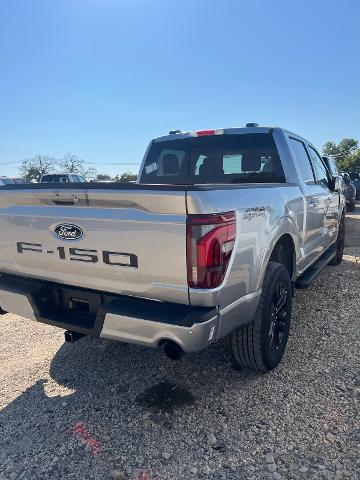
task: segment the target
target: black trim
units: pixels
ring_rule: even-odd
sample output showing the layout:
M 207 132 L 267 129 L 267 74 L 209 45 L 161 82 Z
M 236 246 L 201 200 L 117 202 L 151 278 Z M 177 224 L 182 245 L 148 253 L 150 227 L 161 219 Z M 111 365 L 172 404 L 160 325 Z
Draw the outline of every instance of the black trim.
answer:
M 34 312 L 35 318 L 40 322 L 68 330 L 93 336 L 99 336 L 107 313 L 129 316 L 129 321 L 133 318 L 187 327 L 206 322 L 217 315 L 216 307 L 197 307 L 166 302 L 160 302 L 152 300 L 115 294 L 94 290 L 59 284 L 41 280 L 20 277 L 3 273 L 0 277 L 0 290 L 19 293 L 26 296 Z M 72 310 L 69 305 L 71 298 L 83 299 L 87 301 L 89 306 L 89 311 L 85 313 L 79 310 Z
M 80 184 L 73 183 L 71 184 L 63 184 L 59 187 L 51 187 L 50 184 L 40 184 L 8 185 L 0 187 L 0 192 L 4 190 L 16 191 L 25 190 L 49 190 L 54 191 L 74 189 L 75 190 L 108 190 L 131 191 L 170 191 L 201 191 L 224 190 L 230 190 L 242 188 L 273 188 L 298 186 L 294 183 L 279 182 L 277 183 L 248 183 L 226 184 L 203 184 L 199 185 L 161 184 L 151 184 L 103 183 L 94 183 Z M 72 184 L 72 188 L 68 186 Z
M 89 183 L 75 183 L 68 182 L 70 183 L 64 183 L 60 184 L 54 183 L 39 183 L 17 184 L 12 184 L 0 186 L 0 191 L 5 190 L 53 190 L 57 190 L 55 191 L 62 190 L 87 190 Z
M 317 261 L 308 268 L 305 271 L 295 282 L 295 288 L 301 289 L 305 289 L 309 287 L 314 281 L 317 276 L 321 271 L 324 267 L 328 265 L 336 255 L 335 246 L 331 246 Z

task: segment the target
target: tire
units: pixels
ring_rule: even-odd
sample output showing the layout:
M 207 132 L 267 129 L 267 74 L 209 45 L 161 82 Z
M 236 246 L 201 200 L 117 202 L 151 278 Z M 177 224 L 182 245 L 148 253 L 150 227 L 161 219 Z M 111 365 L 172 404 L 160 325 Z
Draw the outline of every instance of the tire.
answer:
M 347 209 L 349 212 L 353 212 L 355 209 L 355 203 L 351 203 L 351 205 L 349 202 Z
M 338 265 L 342 262 L 344 247 L 345 241 L 345 215 L 343 214 L 341 218 L 339 228 L 338 235 L 335 246 L 336 250 L 336 254 L 334 258 L 329 262 L 329 265 L 337 266 Z
M 235 360 L 241 367 L 248 368 L 259 373 L 274 369 L 282 359 L 285 349 L 289 334 L 292 302 L 292 286 L 288 271 L 283 265 L 275 262 L 270 262 L 266 271 L 262 288 L 262 292 L 257 310 L 254 318 L 251 324 L 239 328 L 231 333 L 231 345 Z M 281 305 L 278 314 L 275 313 L 276 304 Z

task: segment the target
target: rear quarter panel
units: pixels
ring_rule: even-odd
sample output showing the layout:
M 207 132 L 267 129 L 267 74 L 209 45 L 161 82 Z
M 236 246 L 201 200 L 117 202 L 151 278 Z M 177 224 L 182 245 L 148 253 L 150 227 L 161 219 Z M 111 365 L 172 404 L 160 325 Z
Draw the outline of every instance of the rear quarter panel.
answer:
M 236 242 L 229 267 L 223 283 L 219 288 L 211 290 L 190 289 L 190 300 L 192 304 L 201 305 L 211 305 L 216 304 L 223 308 L 236 301 L 241 297 L 259 290 L 261 286 L 267 264 L 274 246 L 280 237 L 285 234 L 290 234 L 293 240 L 296 252 L 300 249 L 304 215 L 304 203 L 303 196 L 298 186 L 294 184 L 259 185 L 228 187 L 205 191 L 189 191 L 187 195 L 187 206 L 189 214 L 235 211 L 237 219 L 237 235 Z M 297 257 L 294 264 L 298 263 Z

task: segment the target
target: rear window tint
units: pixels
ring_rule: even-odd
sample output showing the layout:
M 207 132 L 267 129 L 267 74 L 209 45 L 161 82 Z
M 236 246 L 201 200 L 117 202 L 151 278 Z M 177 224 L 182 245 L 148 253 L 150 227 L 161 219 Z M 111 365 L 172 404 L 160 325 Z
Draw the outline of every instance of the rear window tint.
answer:
M 41 182 L 46 183 L 68 183 L 69 181 L 69 179 L 67 175 L 44 175 L 41 180 Z
M 140 179 L 140 183 L 185 184 L 232 183 L 255 183 L 286 182 L 279 157 L 272 134 L 259 134 L 223 135 L 203 137 L 193 137 L 177 140 L 154 142 L 149 150 Z

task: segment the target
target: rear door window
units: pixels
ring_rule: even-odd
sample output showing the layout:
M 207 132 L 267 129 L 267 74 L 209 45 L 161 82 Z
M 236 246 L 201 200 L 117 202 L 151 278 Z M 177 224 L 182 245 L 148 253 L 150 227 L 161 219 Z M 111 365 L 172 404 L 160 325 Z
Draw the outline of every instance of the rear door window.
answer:
M 155 142 L 150 147 L 140 179 L 140 183 L 201 184 L 226 183 L 256 183 L 285 182 L 285 176 L 272 134 L 258 134 L 224 135 L 215 135 L 204 137 L 192 137 L 176 140 Z
M 290 136 L 289 141 L 290 147 L 294 156 L 302 179 L 305 183 L 310 184 L 315 182 L 314 174 L 309 157 L 303 142 Z
M 323 157 L 323 161 L 325 164 L 330 175 L 331 176 L 337 176 L 339 175 L 339 171 L 336 165 L 334 160 L 330 157 Z
M 315 149 L 311 146 L 309 144 L 309 151 L 312 163 L 316 178 L 317 183 L 324 186 L 328 187 L 329 185 L 329 176 L 327 168 L 326 168 L 322 159 Z

